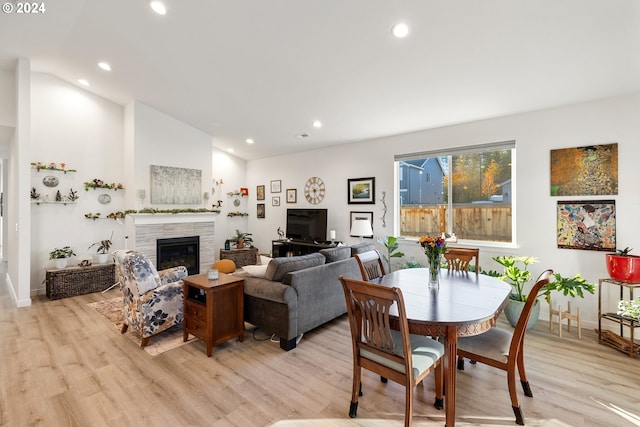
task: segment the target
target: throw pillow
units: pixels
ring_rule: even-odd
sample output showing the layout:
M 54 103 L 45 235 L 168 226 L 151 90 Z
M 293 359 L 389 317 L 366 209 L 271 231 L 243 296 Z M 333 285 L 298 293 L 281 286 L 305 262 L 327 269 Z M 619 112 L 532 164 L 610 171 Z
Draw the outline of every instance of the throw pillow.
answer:
M 233 260 L 227 259 L 223 259 L 218 261 L 213 264 L 213 268 L 218 270 L 220 273 L 224 273 L 228 274 L 233 272 L 236 270 L 236 266 Z
M 260 255 L 261 264 L 264 265 L 268 265 L 272 258 L 262 255 Z
M 325 262 L 325 257 L 319 253 L 311 253 L 313 254 L 299 256 L 274 258 L 269 264 L 264 277 L 269 280 L 281 282 L 287 273 L 304 269 L 324 264 Z
M 242 271 L 243 270 L 249 274 L 250 276 L 260 278 L 265 278 L 265 274 L 268 266 L 268 264 L 264 264 L 266 265 L 247 265 L 242 267 Z

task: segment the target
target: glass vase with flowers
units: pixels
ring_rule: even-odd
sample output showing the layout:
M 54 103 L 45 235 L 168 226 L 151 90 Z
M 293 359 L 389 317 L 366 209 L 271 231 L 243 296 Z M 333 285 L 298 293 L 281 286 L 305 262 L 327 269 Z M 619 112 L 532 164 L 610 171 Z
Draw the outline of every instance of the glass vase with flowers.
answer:
M 447 251 L 445 239 L 441 237 L 424 236 L 419 239 L 419 243 L 422 247 L 428 259 L 429 273 L 429 286 L 435 288 L 439 288 L 439 274 L 442 254 Z

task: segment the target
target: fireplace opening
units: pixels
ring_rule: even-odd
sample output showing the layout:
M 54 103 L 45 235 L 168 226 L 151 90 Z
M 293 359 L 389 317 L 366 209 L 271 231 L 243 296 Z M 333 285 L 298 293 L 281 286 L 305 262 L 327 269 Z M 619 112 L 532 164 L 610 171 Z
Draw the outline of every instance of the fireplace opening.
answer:
M 162 239 L 157 239 L 157 269 L 160 270 L 177 266 L 186 266 L 189 275 L 199 274 L 199 254 L 200 250 L 199 245 L 199 236 Z

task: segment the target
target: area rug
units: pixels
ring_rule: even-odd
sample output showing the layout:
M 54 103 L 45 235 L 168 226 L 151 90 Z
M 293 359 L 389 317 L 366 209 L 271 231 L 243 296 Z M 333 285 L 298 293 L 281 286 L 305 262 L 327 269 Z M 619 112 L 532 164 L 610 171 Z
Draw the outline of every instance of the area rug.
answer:
M 197 339 L 191 335 L 187 342 L 183 341 L 182 325 L 178 324 L 152 337 L 148 345 L 143 348 L 150 356 L 155 356 L 188 343 Z M 123 302 L 122 297 L 117 297 L 112 299 L 94 302 L 87 305 L 109 320 L 120 332 L 123 320 L 122 306 Z M 140 334 L 130 327 L 124 335 L 133 341 L 140 345 L 141 341 Z

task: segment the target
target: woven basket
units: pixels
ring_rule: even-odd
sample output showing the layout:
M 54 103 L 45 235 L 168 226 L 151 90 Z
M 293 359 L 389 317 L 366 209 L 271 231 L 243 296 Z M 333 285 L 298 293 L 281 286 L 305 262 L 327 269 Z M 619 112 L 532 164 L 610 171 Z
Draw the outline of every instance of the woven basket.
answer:
M 115 276 L 115 264 L 102 264 L 83 267 L 71 267 L 60 269 L 56 269 L 46 270 L 46 294 L 49 299 L 57 299 L 102 291 L 113 285 L 116 281 Z

